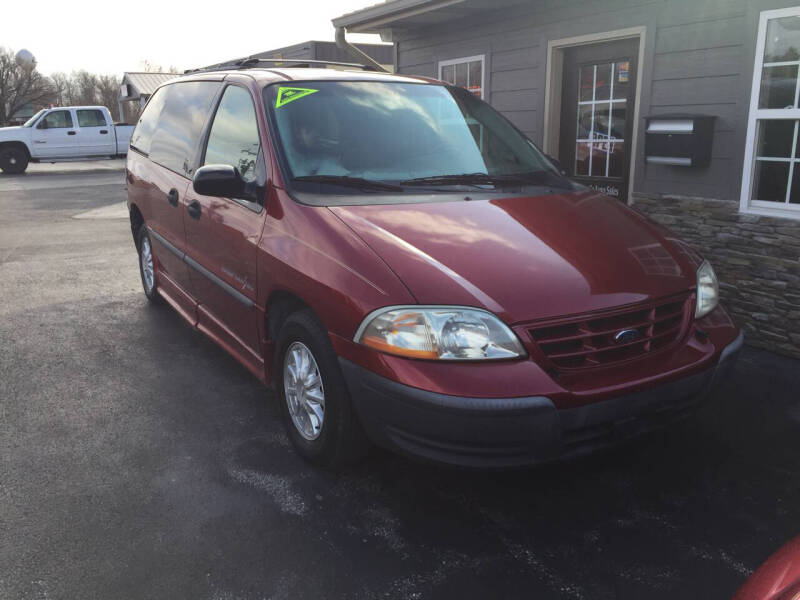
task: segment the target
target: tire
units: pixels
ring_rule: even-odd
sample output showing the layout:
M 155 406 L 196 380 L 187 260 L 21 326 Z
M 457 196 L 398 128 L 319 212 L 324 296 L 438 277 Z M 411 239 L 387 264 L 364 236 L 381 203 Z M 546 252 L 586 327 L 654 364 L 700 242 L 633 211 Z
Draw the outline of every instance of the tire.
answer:
M 0 169 L 7 174 L 22 174 L 27 168 L 29 161 L 27 154 L 21 147 L 14 145 L 0 148 Z
M 312 311 L 306 309 L 291 314 L 284 323 L 278 335 L 276 346 L 275 375 L 275 384 L 287 433 L 296 451 L 309 462 L 331 468 L 339 468 L 356 462 L 368 454 L 370 444 L 356 415 L 336 356 L 327 333 Z M 315 381 L 314 374 L 318 375 L 321 384 L 305 386 L 299 383 L 292 387 L 292 365 L 298 376 L 295 380 Z M 297 359 L 306 352 L 312 359 L 307 370 L 297 368 Z
M 154 257 L 150 240 L 145 224 L 142 224 L 139 229 L 137 237 L 137 246 L 139 261 L 139 269 L 144 293 L 148 300 L 154 303 L 161 303 L 161 297 L 157 291 L 157 262 Z

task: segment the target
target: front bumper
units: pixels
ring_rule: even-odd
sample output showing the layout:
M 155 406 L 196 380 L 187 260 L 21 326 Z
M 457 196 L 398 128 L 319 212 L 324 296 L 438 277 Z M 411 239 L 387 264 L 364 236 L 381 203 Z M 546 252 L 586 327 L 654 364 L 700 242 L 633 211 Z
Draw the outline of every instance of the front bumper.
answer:
M 687 416 L 729 372 L 743 344 L 741 334 L 721 352 L 717 365 L 705 371 L 646 390 L 575 408 L 558 410 L 549 398 L 542 396 L 506 398 L 475 398 L 443 395 L 404 385 L 378 375 L 345 359 L 339 359 L 356 410 L 369 436 L 379 445 L 409 455 L 452 465 L 477 467 L 525 465 L 588 453 L 661 427 Z

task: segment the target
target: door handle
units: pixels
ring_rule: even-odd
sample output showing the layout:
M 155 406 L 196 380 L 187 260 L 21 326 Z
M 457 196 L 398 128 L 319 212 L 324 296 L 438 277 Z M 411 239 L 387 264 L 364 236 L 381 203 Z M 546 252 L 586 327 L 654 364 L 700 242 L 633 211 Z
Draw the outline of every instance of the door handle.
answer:
M 102 134 L 107 134 L 108 132 L 108 130 L 100 130 L 99 133 Z
M 69 131 L 68 130 L 67 135 L 74 135 L 77 133 L 74 131 Z
M 177 207 L 178 203 L 179 197 L 177 189 L 173 188 L 167 193 L 167 198 L 170 205 Z
M 187 211 L 190 217 L 195 219 L 199 219 L 201 215 L 201 205 L 196 199 L 187 205 Z

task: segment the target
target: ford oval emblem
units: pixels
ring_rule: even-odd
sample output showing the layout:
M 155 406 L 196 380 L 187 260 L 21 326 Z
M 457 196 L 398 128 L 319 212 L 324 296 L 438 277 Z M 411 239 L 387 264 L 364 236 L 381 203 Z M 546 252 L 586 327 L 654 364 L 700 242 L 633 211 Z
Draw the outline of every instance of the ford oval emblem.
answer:
M 624 344 L 631 343 L 641 338 L 641 334 L 638 330 L 634 329 L 626 329 L 620 331 L 615 335 L 614 339 L 616 343 L 620 344 Z

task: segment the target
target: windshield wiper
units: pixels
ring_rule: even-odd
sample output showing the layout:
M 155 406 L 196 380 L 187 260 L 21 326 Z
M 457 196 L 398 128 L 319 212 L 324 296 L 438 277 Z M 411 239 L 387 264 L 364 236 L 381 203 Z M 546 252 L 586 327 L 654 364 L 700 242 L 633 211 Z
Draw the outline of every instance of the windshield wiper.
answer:
M 417 178 L 401 181 L 401 185 L 470 185 L 481 186 L 490 185 L 496 187 L 507 185 L 517 185 L 526 184 L 559 186 L 554 184 L 552 174 L 548 171 L 525 172 L 491 175 L 479 172 L 474 173 L 452 174 Z M 563 186 L 563 182 L 557 182 Z
M 317 183 L 322 183 L 345 186 L 365 190 L 393 191 L 402 192 L 403 188 L 397 185 L 392 184 L 380 181 L 342 175 L 309 175 L 294 177 L 294 181 Z
M 497 177 L 503 181 L 514 182 L 557 188 L 571 189 L 571 184 L 566 177 L 550 170 L 544 170 L 540 171 L 536 171 L 509 173 Z
M 493 185 L 498 181 L 485 173 L 475 172 L 477 173 L 448 174 L 416 178 L 405 180 L 400 182 L 401 185 Z

